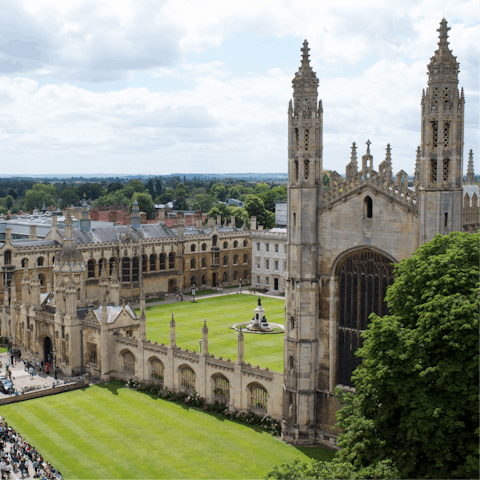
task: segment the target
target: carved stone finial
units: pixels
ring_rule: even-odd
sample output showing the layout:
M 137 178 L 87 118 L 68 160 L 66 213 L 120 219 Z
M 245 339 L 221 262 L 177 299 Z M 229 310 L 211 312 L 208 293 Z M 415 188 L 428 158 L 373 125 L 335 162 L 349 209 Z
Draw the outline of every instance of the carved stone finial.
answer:
M 473 164 L 473 151 L 474 150 L 470 149 L 468 158 L 468 162 L 466 180 L 466 185 L 475 185 L 474 162 Z
M 391 148 L 390 144 L 387 144 L 386 151 L 386 156 L 385 160 L 386 162 L 391 163 Z
M 370 145 L 373 143 L 369 140 L 366 141 L 368 142 L 365 142 L 367 146 L 367 148 L 366 155 L 370 155 Z

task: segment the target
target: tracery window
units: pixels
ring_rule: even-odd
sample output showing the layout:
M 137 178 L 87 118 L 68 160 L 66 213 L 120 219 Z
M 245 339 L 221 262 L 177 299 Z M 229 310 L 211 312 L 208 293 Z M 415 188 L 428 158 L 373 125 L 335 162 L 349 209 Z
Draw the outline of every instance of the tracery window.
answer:
M 6 250 L 4 254 L 4 265 L 9 265 L 11 264 L 12 252 L 10 250 Z
M 95 276 L 95 260 L 90 260 L 87 262 L 87 266 L 88 278 L 94 278 Z
M 369 321 L 368 317 L 372 313 L 382 316 L 388 314 L 388 307 L 384 299 L 389 285 L 393 284 L 394 279 L 393 274 L 392 260 L 377 252 L 365 249 L 351 254 L 340 262 L 337 267 L 339 308 L 337 314 L 337 384 L 348 385 L 352 386 L 351 379 L 352 372 L 360 364 L 360 358 L 355 356 L 355 351 L 364 343 L 359 334 L 365 330 Z
M 309 147 L 309 131 L 310 130 L 306 129 L 304 131 L 304 150 L 307 151 L 308 151 Z
M 195 392 L 195 373 L 189 366 L 184 366 L 180 371 L 180 384 L 183 391 L 187 393 L 191 393 Z
M 295 180 L 298 181 L 299 179 L 299 164 L 298 160 L 295 160 Z
M 202 268 L 206 268 L 206 259 L 207 258 L 203 257 L 202 256 L 201 263 Z
M 139 259 L 138 257 L 134 257 L 132 263 L 132 281 L 134 282 L 138 282 L 139 280 Z
M 190 281 L 190 287 L 194 287 L 196 283 L 196 278 L 195 276 L 191 276 Z
M 437 104 L 440 98 L 440 91 L 438 87 L 435 87 L 433 90 L 433 99 L 435 104 Z
M 129 352 L 128 352 L 123 355 L 124 365 L 124 372 L 127 373 L 134 374 L 135 372 L 135 358 L 133 354 Z
M 233 262 L 235 265 L 238 264 L 238 255 L 234 255 L 233 258 Z
M 196 262 L 194 258 L 192 258 L 190 262 L 190 267 L 192 270 L 196 268 L 195 267 Z
M 169 255 L 169 269 L 174 269 L 175 267 L 175 254 L 172 252 L 170 252 Z
M 161 270 L 165 270 L 165 265 L 166 255 L 163 253 L 161 253 L 159 259 L 159 269 Z
M 130 260 L 127 256 L 122 259 L 122 282 L 130 282 Z
M 225 254 L 223 257 L 223 266 L 227 266 L 228 262 L 228 258 Z
M 449 128 L 450 126 L 448 122 L 447 121 L 444 125 L 443 139 L 444 147 L 448 147 L 449 141 Z
M 202 286 L 205 286 L 206 284 L 206 277 L 207 276 L 203 275 L 202 274 L 201 281 Z
M 303 112 L 305 116 L 309 114 L 310 104 L 310 102 L 308 98 L 304 98 L 302 106 L 303 110 Z
M 235 240 L 233 244 L 233 247 L 236 248 L 238 247 L 238 241 Z
M 142 256 L 142 272 L 144 273 L 148 272 L 147 271 L 148 256 L 145 254 L 142 255 Z
M 153 359 L 150 364 L 150 375 L 151 381 L 161 385 L 162 386 L 163 386 L 164 374 L 164 368 L 163 364 L 160 360 L 156 359 Z
M 228 404 L 230 399 L 230 384 L 228 379 L 222 375 L 219 375 L 214 378 L 213 386 L 214 400 L 224 404 Z
M 225 242 L 223 242 L 223 248 L 226 249 L 228 248 L 228 244 L 225 240 Z
M 228 276 L 227 272 L 224 272 L 223 275 L 223 281 L 224 283 L 228 281 Z
M 443 89 L 443 99 L 444 103 L 448 103 L 449 99 L 449 87 L 447 86 L 446 85 Z
M 206 251 L 207 247 L 206 243 L 203 243 L 202 246 L 202 251 Z
M 299 148 L 300 141 L 299 134 L 299 130 L 297 127 L 295 130 L 295 134 L 296 150 L 300 149 Z
M 431 160 L 431 183 L 436 183 L 437 181 L 437 159 L 436 157 L 432 157 Z
M 151 272 L 156 270 L 156 256 L 155 254 L 151 254 L 150 257 L 150 270 Z
M 260 413 L 266 413 L 268 408 L 268 393 L 266 389 L 261 385 L 257 383 L 253 383 L 249 388 L 249 404 L 251 409 Z
M 433 146 L 435 149 L 438 145 L 438 122 L 436 121 L 432 121 L 431 124 L 432 124 L 433 138 Z
M 37 260 L 37 266 L 43 266 L 44 262 L 44 258 L 43 257 L 39 257 Z
M 443 160 L 443 169 L 442 174 L 443 182 L 446 183 L 448 182 L 449 178 L 449 157 L 445 157 Z
M 304 163 L 304 176 L 305 180 L 308 180 L 309 176 L 309 160 L 305 160 Z
M 195 252 L 195 248 L 196 248 L 195 244 L 192 244 L 190 248 L 191 252 Z
M 248 256 L 249 255 L 245 254 L 243 256 L 243 263 L 248 263 Z

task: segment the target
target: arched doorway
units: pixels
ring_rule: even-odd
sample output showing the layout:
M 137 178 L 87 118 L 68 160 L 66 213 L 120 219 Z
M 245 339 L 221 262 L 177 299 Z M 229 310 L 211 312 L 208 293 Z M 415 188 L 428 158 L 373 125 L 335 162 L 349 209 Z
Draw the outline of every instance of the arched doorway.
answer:
M 212 286 L 215 287 L 217 285 L 218 281 L 217 277 L 217 273 L 213 273 L 213 279 Z
M 44 363 L 48 362 L 52 363 L 53 359 L 52 352 L 52 342 L 51 340 L 47 335 L 44 339 Z
M 175 293 L 176 291 L 176 281 L 174 279 L 170 279 L 168 282 L 168 293 Z
M 338 301 L 337 316 L 337 359 L 336 384 L 352 386 L 351 377 L 352 373 L 362 360 L 354 354 L 363 344 L 363 339 L 359 336 L 366 329 L 371 312 L 381 316 L 388 314 L 388 308 L 385 299 L 387 288 L 394 280 L 392 264 L 396 261 L 372 249 L 365 248 L 353 252 L 344 256 L 334 269 L 338 282 L 337 297 Z

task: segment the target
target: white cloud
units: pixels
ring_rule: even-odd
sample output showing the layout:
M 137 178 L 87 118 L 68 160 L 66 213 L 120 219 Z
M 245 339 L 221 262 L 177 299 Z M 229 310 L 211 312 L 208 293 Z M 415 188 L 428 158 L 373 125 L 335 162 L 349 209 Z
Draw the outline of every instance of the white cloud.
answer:
M 183 172 L 286 171 L 287 108 L 291 93 L 291 80 L 300 62 L 301 39 L 306 35 L 310 42 L 312 65 L 320 80 L 319 96 L 324 104 L 324 166 L 342 172 L 349 159 L 351 142 L 358 142 L 360 158 L 367 138 L 371 140 L 376 165 L 383 160 L 386 143 L 392 144 L 394 169 L 413 172 L 415 149 L 420 140 L 420 101 L 422 88 L 426 87 L 426 66 L 435 49 L 442 2 L 410 0 L 395 5 L 382 1 L 344 2 L 245 0 L 241 3 L 208 0 L 202 1 L 173 0 L 157 1 L 109 0 L 83 1 L 25 0 L 6 3 L 0 26 L 0 100 L 2 107 L 0 134 L 5 173 L 77 172 L 160 173 Z M 451 20 L 450 45 L 461 64 L 460 85 L 465 87 L 467 98 L 466 149 L 474 148 L 478 133 L 478 45 L 477 4 L 469 0 L 451 4 L 445 1 L 445 16 Z M 226 61 L 213 59 L 216 51 L 228 38 L 253 32 L 259 38 L 298 40 L 298 55 L 275 68 L 249 69 L 247 59 L 244 73 L 232 73 L 235 56 Z M 102 93 L 84 85 L 124 80 L 126 87 Z M 148 72 L 151 83 L 128 88 L 137 71 Z M 192 54 L 200 55 L 195 63 L 187 57 Z M 168 80 L 171 86 L 163 91 L 161 85 Z M 43 77 L 55 79 L 45 85 Z M 208 61 L 202 61 L 202 54 L 208 54 Z

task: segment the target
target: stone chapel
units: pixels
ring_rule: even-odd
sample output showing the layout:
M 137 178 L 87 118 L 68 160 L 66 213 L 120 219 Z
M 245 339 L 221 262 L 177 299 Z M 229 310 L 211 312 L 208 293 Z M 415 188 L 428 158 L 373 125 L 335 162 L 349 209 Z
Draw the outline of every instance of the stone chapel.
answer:
M 449 47 L 447 20 L 440 21 L 438 47 L 428 65 L 428 86 L 421 95 L 420 144 L 416 153 L 414 187 L 409 189 L 407 172 L 400 170 L 392 179 L 391 145 L 386 145 L 386 157 L 375 170 L 369 142 L 358 166 L 355 142 L 352 147 L 350 162 L 346 166 L 346 179 L 335 172 L 330 176 L 330 187 L 326 190 L 322 182 L 323 163 L 323 116 L 322 101 L 317 99 L 319 80 L 310 65 L 307 40 L 303 44 L 301 65 L 293 80 L 293 96 L 288 109 L 288 219 L 286 292 L 284 396 L 282 433 L 285 440 L 299 444 L 330 443 L 338 404 L 334 397 L 334 388 L 352 389 L 351 375 L 360 360 L 353 354 L 362 343 L 360 335 L 366 328 L 369 315 L 373 312 L 381 316 L 389 312 L 384 300 L 387 287 L 394 282 L 392 264 L 407 258 L 420 246 L 437 235 L 463 230 L 462 215 L 464 124 L 464 90 L 458 88 L 459 64 Z M 469 171 L 473 177 L 473 155 L 470 151 Z M 478 228 L 477 188 L 474 198 Z

